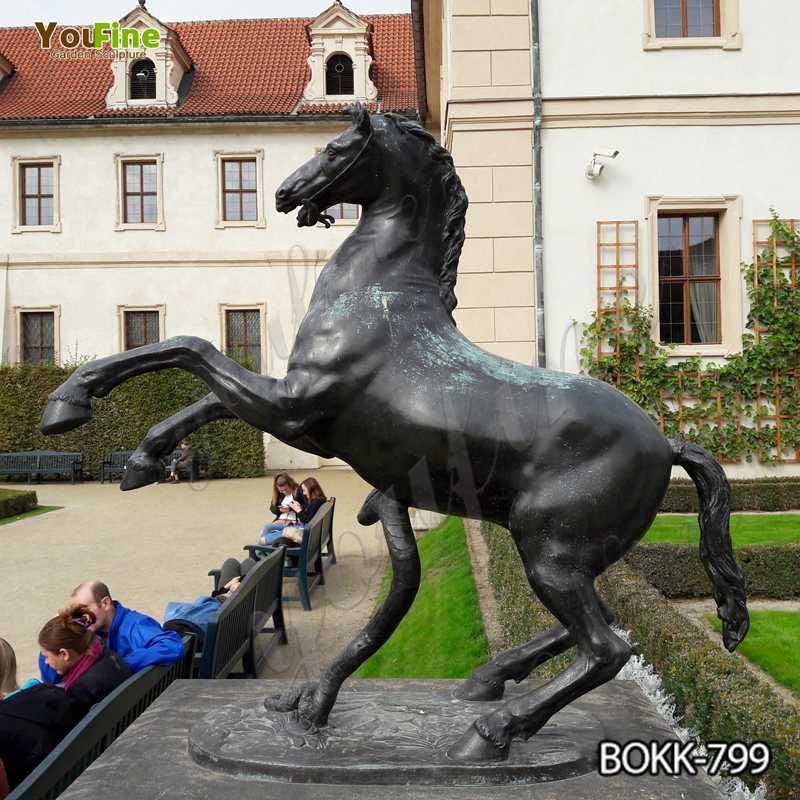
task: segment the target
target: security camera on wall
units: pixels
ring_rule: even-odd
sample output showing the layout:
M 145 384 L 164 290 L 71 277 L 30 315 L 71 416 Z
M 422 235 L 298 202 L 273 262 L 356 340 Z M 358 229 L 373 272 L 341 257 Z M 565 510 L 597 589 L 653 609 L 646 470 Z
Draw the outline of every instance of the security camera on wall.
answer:
M 620 151 L 616 149 L 608 148 L 595 151 L 589 164 L 587 165 L 585 173 L 587 179 L 594 180 L 600 177 L 604 170 L 606 165 L 600 162 L 601 159 L 614 159 L 618 156 Z

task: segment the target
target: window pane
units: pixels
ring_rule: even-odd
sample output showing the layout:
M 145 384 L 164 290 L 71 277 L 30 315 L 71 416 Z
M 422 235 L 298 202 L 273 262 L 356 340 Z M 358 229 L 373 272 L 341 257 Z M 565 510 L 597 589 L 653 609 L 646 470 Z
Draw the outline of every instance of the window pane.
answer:
M 356 204 L 346 203 L 342 205 L 342 219 L 357 219 L 358 217 L 359 206 Z
M 239 171 L 239 163 L 235 161 L 226 161 L 224 164 L 224 188 L 229 189 L 240 189 Z
M 241 221 L 240 195 L 237 193 L 226 193 L 225 198 L 225 219 L 229 221 Z
M 130 223 L 141 223 L 141 213 L 140 196 L 138 195 L 126 197 L 126 215 L 125 222 Z
M 159 311 L 127 311 L 125 315 L 125 348 L 129 349 L 159 342 Z
M 257 219 L 257 196 L 255 192 L 247 192 L 242 194 L 241 198 L 242 204 L 242 220 L 253 221 Z
M 40 173 L 40 194 L 53 194 L 53 168 L 50 166 L 42 166 Z
M 711 216 L 704 217 L 690 217 L 688 221 L 689 231 L 689 274 L 693 276 L 718 275 L 716 248 L 715 217 Z
M 656 36 L 663 38 L 676 38 L 682 36 L 681 10 L 681 4 L 680 0 L 655 0 L 655 18 Z
M 141 192 L 141 174 L 140 165 L 134 164 L 125 164 L 126 184 L 126 192 Z
M 157 195 L 143 195 L 143 213 L 144 217 L 142 221 L 146 223 L 157 223 Z
M 676 277 L 684 274 L 683 265 L 683 217 L 658 217 L 658 239 L 659 277 Z
M 53 225 L 53 197 L 42 197 L 40 200 L 40 220 L 39 224 L 44 225 Z
M 717 0 L 687 0 L 687 32 L 689 37 L 711 37 L 716 35 L 714 23 L 714 5 Z
M 240 311 L 226 311 L 226 339 L 227 351 L 229 352 L 237 347 L 241 347 L 244 341 L 244 324 L 245 322 L 244 313 Z
M 39 225 L 39 218 L 38 209 L 39 207 L 37 198 L 29 198 L 25 200 L 25 225 Z
M 672 283 L 668 284 L 662 283 L 659 288 L 659 312 L 660 338 L 662 343 L 684 343 L 684 318 L 683 283 Z
M 30 312 L 21 314 L 21 353 L 23 361 L 30 363 L 54 362 L 54 314 L 50 312 Z
M 692 282 L 689 287 L 690 297 L 691 343 L 716 343 L 720 341 L 717 294 L 718 296 L 719 286 L 717 282 L 707 282 Z
M 157 192 L 157 165 L 153 163 L 149 163 L 142 165 L 143 183 L 143 192 Z
M 23 167 L 24 178 L 25 194 L 38 194 L 38 167 L 31 166 L 27 167 Z
M 254 190 L 256 189 L 256 161 L 241 161 L 242 179 L 242 188 Z

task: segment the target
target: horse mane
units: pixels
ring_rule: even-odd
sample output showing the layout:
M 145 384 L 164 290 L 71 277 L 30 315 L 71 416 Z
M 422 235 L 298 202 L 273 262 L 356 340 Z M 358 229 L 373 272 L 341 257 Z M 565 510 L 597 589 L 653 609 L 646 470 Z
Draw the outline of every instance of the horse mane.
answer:
M 402 132 L 409 133 L 418 138 L 427 146 L 429 155 L 438 164 L 446 198 L 445 221 L 443 232 L 444 256 L 439 275 L 439 290 L 440 298 L 452 320 L 452 313 L 457 305 L 455 290 L 458 264 L 465 237 L 465 218 L 468 205 L 468 197 L 456 172 L 451 154 L 437 142 L 433 136 L 418 123 L 406 119 L 396 114 L 387 113 L 383 116 L 390 118 Z

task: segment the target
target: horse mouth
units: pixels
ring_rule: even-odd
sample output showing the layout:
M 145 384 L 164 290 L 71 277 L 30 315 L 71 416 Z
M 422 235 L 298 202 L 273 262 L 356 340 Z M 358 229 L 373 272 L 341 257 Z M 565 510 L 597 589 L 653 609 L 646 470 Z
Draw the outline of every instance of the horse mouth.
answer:
M 280 199 L 276 199 L 276 210 L 281 213 L 289 213 L 300 205 L 298 201 L 286 198 L 282 198 Z

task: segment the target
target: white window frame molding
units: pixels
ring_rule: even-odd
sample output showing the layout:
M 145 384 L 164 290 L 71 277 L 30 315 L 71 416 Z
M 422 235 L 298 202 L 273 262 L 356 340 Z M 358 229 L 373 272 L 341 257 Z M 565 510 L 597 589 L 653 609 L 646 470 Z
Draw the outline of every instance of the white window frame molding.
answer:
M 114 153 L 114 166 L 116 177 L 116 214 L 114 231 L 146 230 L 151 231 L 166 231 L 164 208 L 163 153 L 130 154 Z M 124 165 L 131 162 L 140 162 L 143 161 L 155 161 L 157 170 L 157 218 L 155 223 L 124 223 L 123 173 Z
M 32 307 L 26 306 L 13 306 L 15 321 L 15 338 L 16 344 L 15 348 L 16 358 L 16 363 L 22 363 L 22 315 L 28 313 L 53 313 L 54 317 L 54 332 L 53 336 L 54 358 L 53 363 L 60 366 L 61 360 L 61 337 L 60 333 L 61 311 L 61 307 L 58 303 L 53 305 Z
M 48 155 L 39 157 L 17 156 L 11 156 L 12 176 L 12 188 L 13 196 L 12 200 L 13 216 L 11 234 L 17 234 L 35 232 L 62 233 L 60 198 L 60 177 L 61 155 Z M 53 169 L 53 225 L 22 225 L 21 190 L 21 170 L 25 165 L 52 163 Z
M 215 229 L 236 228 L 266 228 L 263 173 L 264 151 L 261 147 L 250 151 L 227 151 L 215 150 L 213 154 L 215 159 L 217 179 L 217 204 L 215 224 Z M 224 220 L 224 160 L 241 160 L 243 159 L 256 159 L 257 220 Z
M 741 352 L 743 327 L 743 291 L 740 267 L 742 260 L 741 239 L 742 195 L 721 195 L 702 197 L 669 197 L 658 195 L 650 195 L 645 198 L 645 219 L 647 226 L 646 242 L 649 249 L 649 267 L 647 271 L 651 288 L 647 300 L 654 310 L 651 336 L 655 342 L 660 342 L 659 312 L 658 235 L 658 213 L 700 214 L 706 212 L 717 214 L 719 218 L 718 232 L 719 238 L 721 333 L 721 342 L 713 344 L 694 344 L 670 345 L 670 357 L 719 357 Z
M 682 49 L 715 48 L 727 50 L 738 50 L 742 48 L 742 36 L 739 27 L 739 0 L 719 0 L 720 6 L 720 36 L 714 37 L 692 37 L 660 38 L 656 36 L 655 19 L 655 0 L 643 0 L 644 6 L 644 19 L 643 50 L 648 51 L 656 51 L 666 49 Z
M 130 312 L 153 311 L 158 312 L 159 341 L 163 341 L 166 337 L 165 330 L 166 304 L 138 305 L 129 305 L 122 304 L 117 305 L 118 327 L 118 353 L 126 352 L 125 331 L 125 313 Z
M 221 351 L 224 355 L 227 350 L 227 339 L 226 312 L 231 311 L 246 311 L 258 310 L 260 317 L 260 335 L 261 357 L 260 374 L 268 374 L 267 333 L 267 314 L 266 303 L 251 303 L 239 304 L 219 303 L 220 336 Z

